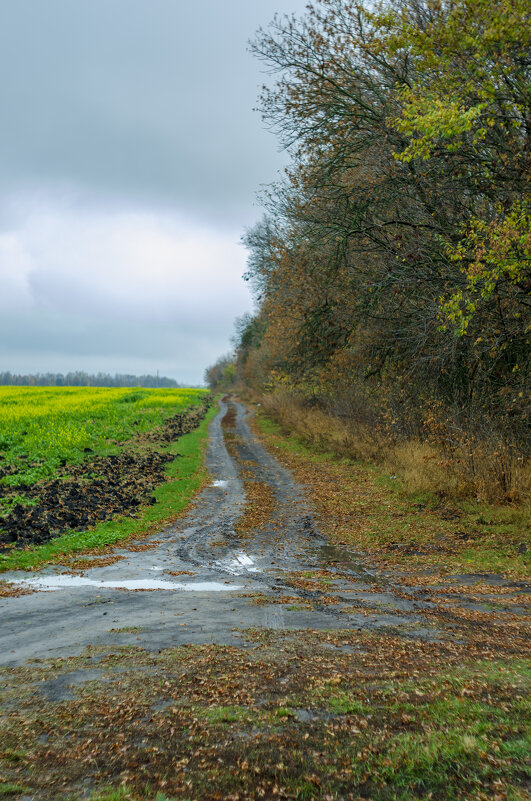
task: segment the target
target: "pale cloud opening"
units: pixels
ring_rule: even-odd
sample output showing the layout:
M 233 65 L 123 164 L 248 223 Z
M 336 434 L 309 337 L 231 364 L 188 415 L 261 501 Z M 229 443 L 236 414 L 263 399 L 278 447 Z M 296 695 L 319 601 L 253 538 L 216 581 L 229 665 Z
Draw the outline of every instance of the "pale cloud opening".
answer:
M 187 219 L 177 219 L 173 212 L 116 208 L 77 208 L 74 204 L 55 205 L 51 202 L 44 206 L 40 203 L 26 210 L 19 223 L 0 235 L 0 281 L 4 289 L 0 297 L 0 360 L 5 369 L 52 370 L 63 352 L 65 369 L 107 369 L 122 371 L 122 363 L 132 372 L 158 369 L 185 382 L 197 383 L 208 360 L 229 341 L 232 319 L 250 307 L 250 296 L 241 276 L 245 267 L 245 254 L 238 241 L 238 231 L 208 227 Z

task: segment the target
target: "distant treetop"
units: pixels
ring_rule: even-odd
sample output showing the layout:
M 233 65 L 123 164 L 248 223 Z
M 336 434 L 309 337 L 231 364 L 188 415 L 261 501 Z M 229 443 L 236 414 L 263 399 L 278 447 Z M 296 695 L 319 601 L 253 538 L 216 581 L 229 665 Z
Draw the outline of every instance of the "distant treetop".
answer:
M 182 387 L 186 385 L 177 382 L 173 379 L 164 376 L 119 374 L 112 375 L 103 373 L 91 375 L 82 371 L 70 372 L 66 374 L 54 373 L 19 375 L 8 372 L 0 372 L 0 385 L 31 386 L 84 386 L 107 387 L 145 387 L 149 388 Z

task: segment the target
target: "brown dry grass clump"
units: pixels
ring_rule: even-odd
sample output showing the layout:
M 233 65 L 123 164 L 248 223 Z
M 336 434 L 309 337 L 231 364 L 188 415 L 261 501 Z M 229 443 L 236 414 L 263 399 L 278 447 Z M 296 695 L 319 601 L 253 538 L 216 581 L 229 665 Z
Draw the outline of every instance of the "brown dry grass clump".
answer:
M 246 497 L 246 505 L 243 515 L 235 522 L 235 531 L 241 537 L 252 535 L 256 532 L 264 529 L 271 519 L 275 508 L 275 498 L 273 490 L 268 484 L 258 481 L 245 481 L 244 486 Z
M 27 587 L 11 583 L 5 582 L 0 582 L 0 598 L 17 597 L 32 594 L 38 590 Z
M 498 573 L 524 578 L 529 575 L 528 517 L 525 509 L 512 506 L 491 506 L 454 498 L 411 494 L 411 486 L 364 460 L 352 458 L 346 445 L 344 450 L 326 449 L 322 438 L 320 449 L 299 434 L 287 436 L 265 417 L 259 416 L 254 429 L 269 449 L 274 448 L 275 457 L 294 474 L 298 482 L 306 487 L 316 509 L 320 531 L 333 543 L 345 544 L 369 555 L 371 562 L 381 567 L 404 568 L 406 572 L 401 578 L 407 583 L 407 574 L 415 570 L 415 582 L 431 584 L 454 571 Z M 323 420 L 323 412 L 313 412 L 305 425 L 306 432 L 313 420 Z M 414 568 L 429 568 L 430 576 L 421 576 Z
M 284 433 L 295 435 L 311 447 L 351 459 L 380 465 L 388 472 L 399 475 L 405 489 L 411 493 L 434 493 L 441 497 L 462 499 L 473 498 L 488 502 L 529 505 L 531 501 L 531 465 L 516 454 L 495 443 L 466 441 L 462 438 L 455 441 L 442 424 L 438 424 L 436 432 L 427 431 L 425 440 L 415 437 L 399 439 L 391 435 L 385 426 L 359 423 L 351 419 L 334 416 L 321 409 L 308 407 L 286 390 L 281 389 L 260 398 L 262 408 L 281 426 Z

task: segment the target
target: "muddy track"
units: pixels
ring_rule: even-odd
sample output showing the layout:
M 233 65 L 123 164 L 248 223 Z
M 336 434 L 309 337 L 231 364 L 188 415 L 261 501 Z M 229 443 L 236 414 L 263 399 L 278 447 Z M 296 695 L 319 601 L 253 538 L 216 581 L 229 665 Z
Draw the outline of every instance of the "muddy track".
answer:
M 410 637 L 437 638 L 442 634 L 422 617 L 422 609 L 431 605 L 393 593 L 393 586 L 382 576 L 364 566 L 354 554 L 334 548 L 316 530 L 311 500 L 286 469 L 258 442 L 249 425 L 248 412 L 238 401 L 221 402 L 219 415 L 211 423 L 207 465 L 213 483 L 202 491 L 189 515 L 158 534 L 115 551 L 118 561 L 73 574 L 58 566 L 33 574 L 4 574 L 3 579 L 21 583 L 35 592 L 17 597 L 0 598 L 0 665 L 19 664 L 27 659 L 72 655 L 89 646 L 137 645 L 152 651 L 185 643 L 211 642 L 246 645 L 244 631 L 250 627 L 298 629 L 386 628 Z

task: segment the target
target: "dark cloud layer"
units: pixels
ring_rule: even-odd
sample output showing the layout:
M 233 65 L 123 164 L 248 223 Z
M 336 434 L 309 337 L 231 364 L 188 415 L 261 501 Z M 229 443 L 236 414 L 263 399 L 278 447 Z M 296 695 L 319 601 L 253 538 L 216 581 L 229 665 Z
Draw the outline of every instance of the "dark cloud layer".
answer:
M 275 11 L 301 10 L 301 0 L 247 0 L 187 2 L 180 0 L 97 0 L 84 2 L 69 0 L 19 0 L 15 3 L 3 3 L 0 12 L 0 101 L 3 119 L 0 178 L 5 188 L 61 181 L 83 186 L 93 192 L 173 203 L 239 226 L 249 221 L 254 192 L 260 183 L 270 181 L 281 162 L 273 138 L 263 130 L 257 114 L 252 113 L 261 77 L 259 64 L 246 52 L 246 42 L 260 23 L 267 23 Z

